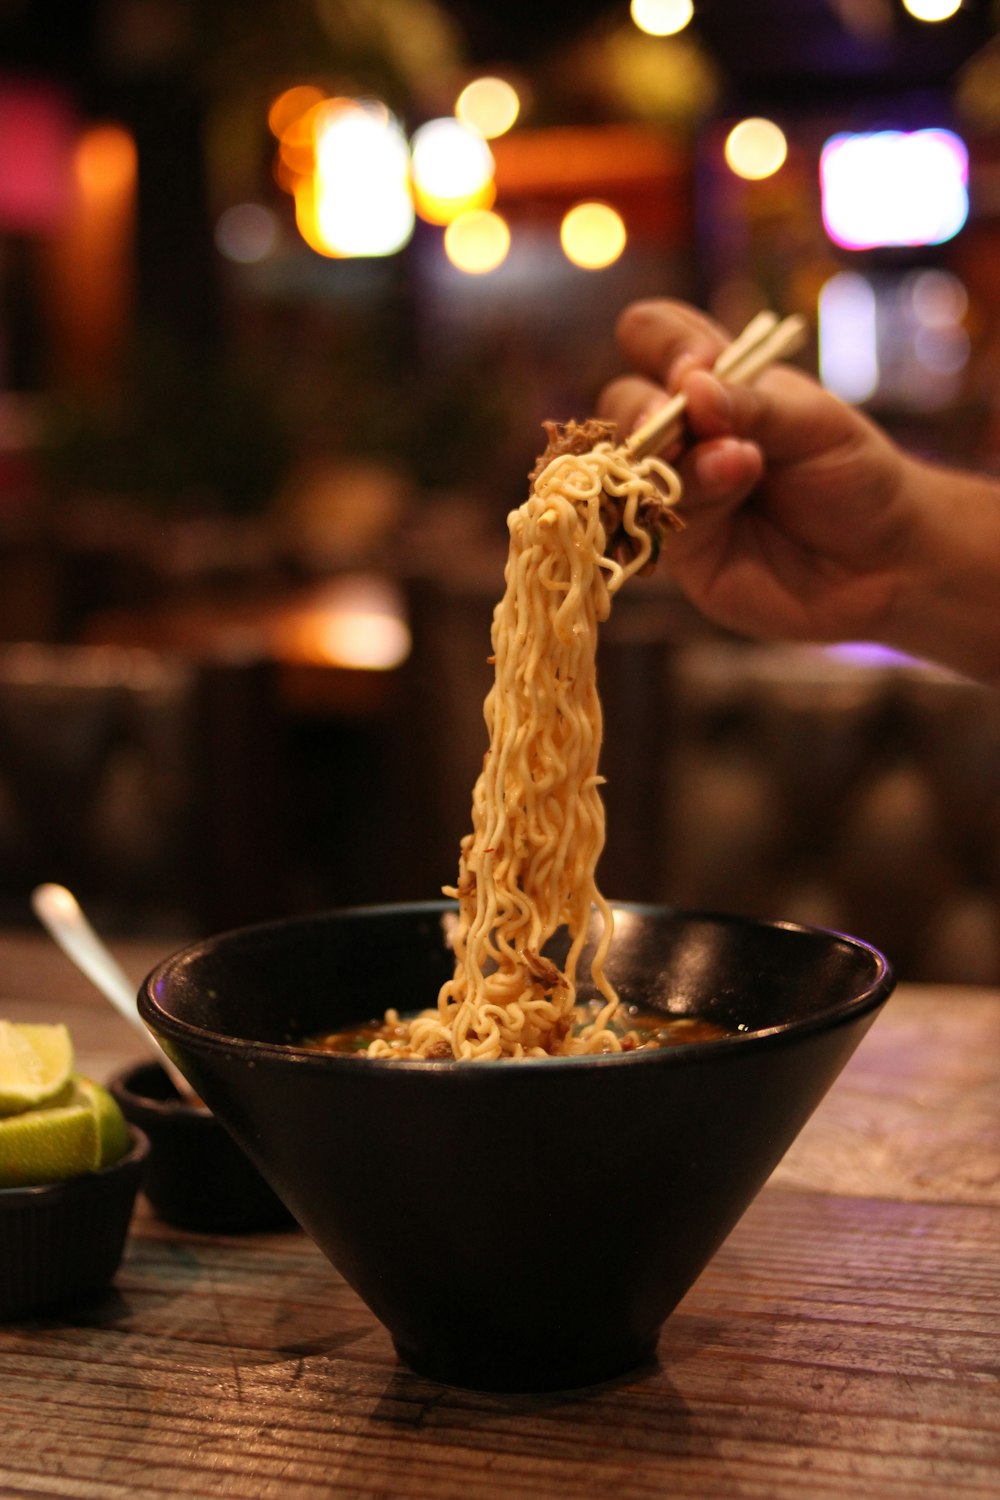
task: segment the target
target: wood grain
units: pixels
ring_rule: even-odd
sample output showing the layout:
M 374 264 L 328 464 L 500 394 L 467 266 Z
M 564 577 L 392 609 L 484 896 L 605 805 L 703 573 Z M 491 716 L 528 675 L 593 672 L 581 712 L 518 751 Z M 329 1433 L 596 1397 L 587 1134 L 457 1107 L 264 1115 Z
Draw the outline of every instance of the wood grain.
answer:
M 909 986 L 893 995 L 822 1108 L 812 1119 L 774 1175 L 776 1184 L 863 1196 L 1000 1205 L 1000 1009 L 996 992 L 962 988 L 951 991 Z
M 411 1500 L 508 1500 L 512 1497 L 735 1500 L 939 1500 L 1000 1495 L 1000 1079 L 1000 992 L 903 988 L 894 999 L 773 1179 L 665 1327 L 656 1365 L 603 1387 L 539 1397 L 497 1396 L 438 1387 L 401 1367 L 383 1330 L 301 1231 L 225 1239 L 171 1231 L 141 1204 L 114 1289 L 72 1315 L 0 1327 L 0 1495 L 115 1500 L 119 1497 L 218 1496 L 244 1500 L 316 1500 L 327 1496 Z M 44 939 L 0 937 L 0 1013 L 47 1020 L 70 1015 L 82 1064 L 99 1075 L 135 1055 L 134 1037 Z M 140 972 L 160 954 L 138 943 L 119 950 L 130 972 Z M 594 1263 L 595 1294 L 600 1294 L 600 1245 L 580 1247 Z

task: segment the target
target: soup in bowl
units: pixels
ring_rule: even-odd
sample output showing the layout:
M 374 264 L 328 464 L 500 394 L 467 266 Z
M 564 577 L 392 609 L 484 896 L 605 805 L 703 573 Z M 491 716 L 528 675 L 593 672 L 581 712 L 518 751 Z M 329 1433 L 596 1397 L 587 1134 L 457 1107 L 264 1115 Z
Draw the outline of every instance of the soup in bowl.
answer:
M 847 935 L 791 924 L 633 904 L 614 904 L 615 933 L 606 969 L 628 1011 L 669 1041 L 619 1053 L 490 1062 L 369 1057 L 355 1050 L 317 1046 L 314 1039 L 358 1031 L 393 1010 L 405 1015 L 431 1005 L 454 965 L 447 938 L 456 914 L 449 902 L 341 910 L 240 929 L 194 944 L 162 962 L 141 986 L 139 1010 L 167 1051 L 328 1258 L 386 1326 L 403 1361 L 427 1377 L 467 1387 L 525 1391 L 579 1386 L 616 1376 L 651 1358 L 667 1317 L 745 1210 L 845 1064 L 894 986 L 891 968 L 877 949 Z

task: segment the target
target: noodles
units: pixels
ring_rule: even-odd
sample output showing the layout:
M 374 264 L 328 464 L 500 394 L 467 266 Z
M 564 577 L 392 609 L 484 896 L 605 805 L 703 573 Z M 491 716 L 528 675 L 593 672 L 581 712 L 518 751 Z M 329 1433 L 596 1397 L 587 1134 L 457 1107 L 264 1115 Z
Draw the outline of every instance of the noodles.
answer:
M 649 562 L 681 492 L 676 473 L 659 458 L 635 459 L 613 443 L 603 423 L 552 431 L 528 500 L 508 517 L 510 544 L 503 594 L 491 625 L 496 678 L 483 707 L 490 742 L 472 798 L 472 831 L 461 842 L 457 885 L 444 890 L 459 901 L 454 973 L 439 993 L 436 1007 L 393 1029 L 394 1040 L 375 1039 L 367 1055 L 490 1060 L 621 1050 L 621 1032 L 610 1028 L 619 1000 L 603 969 L 614 927 L 610 908 L 596 886 L 595 869 L 604 844 L 605 826 L 598 763 L 603 730 L 595 667 L 597 632 L 619 587 Z M 578 964 L 595 906 L 600 930 L 589 973 L 600 1000 L 581 1025 L 576 1013 Z M 550 939 L 565 926 L 570 944 L 561 968 L 544 952 Z

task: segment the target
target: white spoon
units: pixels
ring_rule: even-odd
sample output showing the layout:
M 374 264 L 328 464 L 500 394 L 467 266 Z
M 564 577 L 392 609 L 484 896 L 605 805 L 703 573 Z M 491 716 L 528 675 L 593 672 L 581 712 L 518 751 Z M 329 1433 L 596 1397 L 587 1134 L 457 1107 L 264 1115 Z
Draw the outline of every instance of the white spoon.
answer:
M 180 1096 L 188 1102 L 196 1098 L 191 1086 L 163 1051 L 155 1037 L 149 1032 L 136 1007 L 136 988 L 91 926 L 73 894 L 64 886 L 47 882 L 35 888 L 31 896 L 33 911 L 55 941 L 120 1014 L 142 1034 L 148 1047 L 156 1052 L 158 1059 Z

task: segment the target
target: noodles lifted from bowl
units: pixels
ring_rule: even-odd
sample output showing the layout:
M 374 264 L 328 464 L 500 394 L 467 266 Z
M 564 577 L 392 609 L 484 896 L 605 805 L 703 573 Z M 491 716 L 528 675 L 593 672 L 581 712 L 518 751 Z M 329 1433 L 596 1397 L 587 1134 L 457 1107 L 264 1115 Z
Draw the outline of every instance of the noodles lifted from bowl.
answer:
M 620 1002 L 603 969 L 614 927 L 610 908 L 596 886 L 595 869 L 606 838 L 598 762 L 603 730 L 595 667 L 598 625 L 608 617 L 615 592 L 653 558 L 667 524 L 679 524 L 671 508 L 680 497 L 680 482 L 672 467 L 656 457 L 637 459 L 612 441 L 613 428 L 592 422 L 549 431 L 550 445 L 536 468 L 529 499 L 508 517 L 510 541 L 503 596 L 494 612 L 492 628 L 495 680 L 483 706 L 490 742 L 472 797 L 472 831 L 461 842 L 457 884 L 444 892 L 458 899 L 454 975 L 442 986 L 436 1007 L 406 1021 L 389 1011 L 383 1033 L 368 1047 L 368 1056 L 473 1059 L 525 1058 L 622 1050 L 621 1032 L 610 1025 Z M 589 972 L 600 1000 L 582 1020 L 576 1009 L 578 963 L 595 907 L 600 930 Z M 543 950 L 562 926 L 569 931 L 569 949 L 561 969 Z

